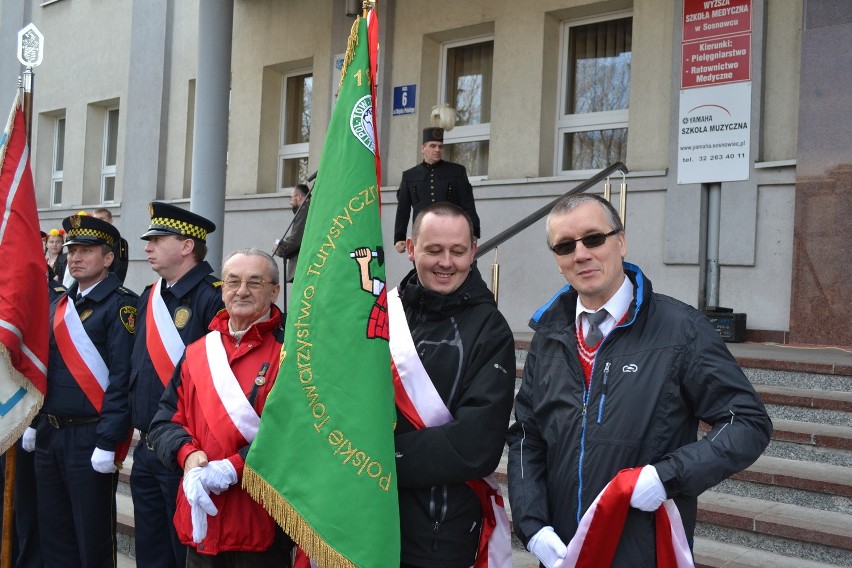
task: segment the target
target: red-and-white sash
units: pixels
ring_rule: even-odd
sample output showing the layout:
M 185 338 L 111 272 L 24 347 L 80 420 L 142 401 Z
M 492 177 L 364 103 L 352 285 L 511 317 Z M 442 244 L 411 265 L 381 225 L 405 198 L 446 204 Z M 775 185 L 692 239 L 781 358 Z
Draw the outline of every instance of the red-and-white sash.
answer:
M 53 325 L 53 331 L 57 346 L 64 361 L 72 375 L 94 408 L 100 413 L 103 405 L 104 395 L 109 383 L 109 370 L 100 354 L 86 332 L 80 319 L 75 307 L 68 308 L 68 295 L 59 300 L 54 314 Z
M 252 442 L 257 434 L 260 418 L 256 411 L 248 400 L 230 366 L 220 332 L 211 330 L 201 341 L 204 345 L 206 357 L 187 357 L 184 362 L 197 386 L 196 390 L 203 413 L 210 430 L 222 448 L 228 450 L 235 450 Z
M 442 400 L 417 354 L 398 291 L 395 287 L 387 295 L 390 332 L 390 347 L 396 404 L 406 418 L 418 429 L 438 426 L 451 422 L 454 418 Z M 510 568 L 512 564 L 511 536 L 508 517 L 505 511 L 502 494 L 492 474 L 485 479 L 467 481 L 482 503 L 483 522 L 475 568 Z
M 615 554 L 630 506 L 630 498 L 642 467 L 621 470 L 607 485 L 596 498 L 583 516 L 574 537 L 567 546 L 568 550 L 563 560 L 555 564 L 554 568 L 593 568 L 610 565 Z M 669 499 L 656 512 L 656 547 L 658 568 L 693 568 L 694 564 L 679 512 L 673 500 Z
M 149 294 L 146 316 L 146 345 L 155 370 L 164 387 L 168 384 L 173 374 L 174 370 L 184 351 L 185 345 L 161 296 L 161 289 L 162 277 L 152 287 Z
M 109 369 L 84 328 L 75 307 L 68 308 L 68 295 L 59 300 L 54 314 L 53 331 L 57 346 L 62 357 L 73 377 L 97 412 L 101 413 L 106 389 L 109 385 Z M 119 467 L 127 455 L 131 441 L 132 433 L 131 427 L 126 438 L 117 442 L 115 453 L 115 460 Z

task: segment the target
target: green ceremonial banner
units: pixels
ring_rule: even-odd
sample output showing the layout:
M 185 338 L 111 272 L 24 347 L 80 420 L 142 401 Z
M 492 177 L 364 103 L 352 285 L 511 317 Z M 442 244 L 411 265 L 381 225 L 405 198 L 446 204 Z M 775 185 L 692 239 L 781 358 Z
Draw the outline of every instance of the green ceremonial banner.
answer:
M 263 411 L 259 431 L 248 453 L 243 485 L 307 553 L 323 567 L 386 567 L 399 565 L 400 539 L 393 431 L 395 411 L 387 332 L 387 319 L 375 133 L 374 127 L 370 52 L 375 53 L 373 21 L 368 42 L 368 21 L 376 15 L 356 19 L 349 39 L 338 98 L 332 114 L 312 197 L 286 321 L 283 361 L 276 382 Z

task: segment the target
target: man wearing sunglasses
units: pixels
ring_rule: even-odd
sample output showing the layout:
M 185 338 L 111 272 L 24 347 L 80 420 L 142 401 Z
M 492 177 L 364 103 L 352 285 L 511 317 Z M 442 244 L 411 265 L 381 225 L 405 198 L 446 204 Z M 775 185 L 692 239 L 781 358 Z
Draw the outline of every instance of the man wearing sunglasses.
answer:
M 595 195 L 580 194 L 558 201 L 546 221 L 547 242 L 568 285 L 534 314 L 530 326 L 535 330 L 515 406 L 515 422 L 509 429 L 509 490 L 514 526 L 519 537 L 546 567 L 572 565 L 580 555 L 596 566 L 656 567 L 658 556 L 690 560 L 698 495 L 732 474 L 749 466 L 767 446 L 772 427 L 761 400 L 713 327 L 701 312 L 672 298 L 652 292 L 651 283 L 638 267 L 623 261 L 628 249 L 623 225 L 612 205 Z M 699 420 L 711 425 L 711 431 L 699 441 L 697 437 Z M 673 545 L 655 546 L 657 531 Z M 671 531 L 654 528 L 668 523 L 680 540 L 669 536 Z M 605 516 L 607 511 L 620 511 L 616 519 Z

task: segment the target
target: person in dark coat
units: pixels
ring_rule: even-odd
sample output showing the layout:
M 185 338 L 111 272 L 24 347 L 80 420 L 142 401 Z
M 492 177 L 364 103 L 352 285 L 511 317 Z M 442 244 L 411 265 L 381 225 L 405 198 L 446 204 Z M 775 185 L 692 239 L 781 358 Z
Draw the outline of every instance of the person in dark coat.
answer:
M 129 264 L 129 245 L 126 239 L 120 237 L 113 247 L 113 251 L 115 255 L 115 259 L 111 269 L 118 277 L 121 282 L 124 282 Z M 95 208 L 92 215 L 113 225 L 113 219 L 112 214 L 108 208 Z
M 405 171 L 397 193 L 398 201 L 394 229 L 394 246 L 399 253 L 405 252 L 409 219 L 415 220 L 420 212 L 428 205 L 438 202 L 450 202 L 456 204 L 467 213 L 471 220 L 475 237 L 480 238 L 480 222 L 476 210 L 472 188 L 464 166 L 442 160 L 444 129 L 434 127 L 423 130 L 421 150 L 423 161 L 416 166 Z
M 294 280 L 297 262 L 310 203 L 309 190 L 308 186 L 304 184 L 298 184 L 293 188 L 290 198 L 290 203 L 294 216 L 290 233 L 276 244 L 274 255 L 286 260 L 285 282 L 290 283 Z
M 129 443 L 131 430 L 128 403 L 128 384 L 138 296 L 123 286 L 110 268 L 114 258 L 113 246 L 121 236 L 114 226 L 91 216 L 72 215 L 62 221 L 67 237 L 69 272 L 76 282 L 51 305 L 51 332 L 47 376 L 47 392 L 43 407 L 35 422 L 35 461 L 38 501 L 38 518 L 44 564 L 48 566 L 114 566 L 116 562 L 116 509 L 115 492 L 120 468 Z
M 140 443 L 135 447 L 130 483 L 134 507 L 136 562 L 140 568 L 176 568 L 185 566 L 187 549 L 178 538 L 173 521 L 181 475 L 166 467 L 157 457 L 148 439 L 149 426 L 158 409 L 159 401 L 186 346 L 205 335 L 213 318 L 224 306 L 221 293 L 221 283 L 206 260 L 206 237 L 217 228 L 214 223 L 199 215 L 169 203 L 151 202 L 148 207 L 151 220 L 148 230 L 140 237 L 146 242 L 145 251 L 149 264 L 159 278 L 144 290 L 139 300 L 136 338 L 131 358 L 130 399 L 132 425 L 140 431 Z
M 395 441 L 401 534 L 401 567 L 470 567 L 475 562 L 483 524 L 484 506 L 471 485 L 494 472 L 502 454 L 514 390 L 514 339 L 510 329 L 473 262 L 476 247 L 471 220 L 461 208 L 449 203 L 438 203 L 425 208 L 415 222 L 412 235 L 406 242 L 408 257 L 416 266 L 402 281 L 398 288 L 388 293 L 389 304 L 397 294 L 410 334 L 414 357 L 402 361 L 395 347 L 398 338 L 391 323 L 391 350 L 396 368 L 405 368 L 410 364 L 421 365 L 428 375 L 424 379 L 449 422 L 418 428 L 399 404 Z M 505 550 L 510 550 L 509 530 L 505 530 Z
M 653 568 L 667 547 L 656 547 L 657 537 L 672 540 L 668 531 L 657 536 L 654 522 L 667 517 L 688 543 L 692 542 L 699 494 L 756 461 L 769 442 L 772 426 L 762 402 L 710 322 L 701 312 L 672 298 L 652 292 L 651 283 L 639 268 L 623 261 L 627 251 L 623 224 L 609 202 L 595 195 L 581 194 L 561 199 L 547 217 L 547 242 L 568 284 L 532 317 L 534 333 L 515 405 L 515 421 L 509 430 L 509 492 L 514 528 L 521 541 L 548 568 L 567 559 L 566 545 L 574 538 L 585 514 L 596 515 L 599 508 L 592 503 L 612 479 L 628 474 L 636 483 L 613 508 L 624 507 L 623 526 L 605 525 L 606 541 L 613 543 L 612 557 L 595 556 L 599 565 L 638 568 Z M 696 439 L 700 420 L 712 426 L 703 439 Z M 691 545 L 678 548 L 688 559 L 691 555 Z M 667 515 L 654 515 L 662 505 Z M 589 552 L 601 555 L 600 547 Z

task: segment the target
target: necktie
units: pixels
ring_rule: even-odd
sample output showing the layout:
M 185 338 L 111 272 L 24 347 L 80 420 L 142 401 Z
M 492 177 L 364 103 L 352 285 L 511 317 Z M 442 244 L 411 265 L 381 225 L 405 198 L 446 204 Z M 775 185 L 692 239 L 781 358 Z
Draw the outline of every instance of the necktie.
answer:
M 606 310 L 602 309 L 594 313 L 586 313 L 587 322 L 589 323 L 585 339 L 587 345 L 594 347 L 600 342 L 603 336 L 599 326 L 609 314 Z

